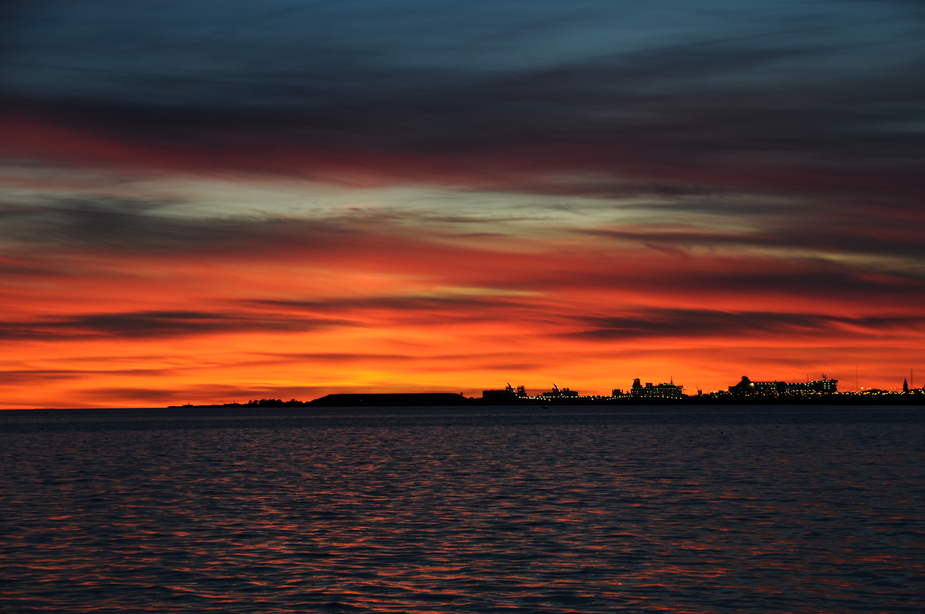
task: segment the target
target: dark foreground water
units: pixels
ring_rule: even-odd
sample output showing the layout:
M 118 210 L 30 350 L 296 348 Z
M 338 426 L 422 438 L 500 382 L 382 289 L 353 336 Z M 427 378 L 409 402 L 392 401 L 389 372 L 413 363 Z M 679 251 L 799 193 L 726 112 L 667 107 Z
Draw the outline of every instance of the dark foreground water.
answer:
M 924 612 L 925 594 L 925 408 L 790 407 L 624 408 L 553 407 L 480 409 L 430 408 L 243 410 L 122 410 L 0 412 L 0 612 L 207 612 L 596 612 L 613 611 Z

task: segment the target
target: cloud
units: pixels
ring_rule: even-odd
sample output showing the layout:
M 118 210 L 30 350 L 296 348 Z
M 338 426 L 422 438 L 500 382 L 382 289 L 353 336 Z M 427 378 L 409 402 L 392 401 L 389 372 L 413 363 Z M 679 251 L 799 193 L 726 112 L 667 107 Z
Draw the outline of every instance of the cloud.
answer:
M 230 212 L 226 215 L 196 212 L 190 203 L 139 198 L 64 196 L 49 193 L 27 204 L 0 203 L 0 240 L 10 257 L 0 260 L 0 265 L 23 271 L 41 269 L 37 247 L 45 254 L 118 255 L 130 257 L 182 258 L 191 256 L 199 258 L 259 259 L 300 255 L 327 259 L 371 252 L 390 253 L 390 246 L 405 242 L 427 244 L 426 237 L 413 238 L 414 230 L 402 230 L 403 215 L 374 210 L 347 210 L 328 215 L 290 215 Z
M 7 247 L 0 268 L 9 269 L 7 285 L 55 281 L 62 297 L 67 290 L 85 295 L 91 281 L 98 295 L 121 301 L 131 287 L 133 296 L 169 305 L 165 310 L 137 312 L 130 306 L 83 306 L 79 311 L 117 314 L 97 321 L 36 322 L 24 314 L 3 329 L 7 337 L 96 330 L 109 326 L 115 335 L 126 335 L 133 329 L 161 334 L 241 328 L 295 327 L 330 324 L 345 314 L 366 325 L 407 322 L 436 323 L 519 320 L 530 323 L 573 310 L 596 310 L 589 295 L 606 292 L 609 301 L 691 305 L 698 301 L 734 305 L 763 303 L 784 308 L 793 300 L 816 309 L 879 311 L 878 301 L 909 309 L 925 295 L 925 256 L 912 213 L 893 213 L 863 225 L 851 224 L 852 213 L 868 205 L 858 204 L 829 218 L 813 210 L 796 219 L 789 210 L 761 209 L 756 220 L 742 216 L 740 228 L 708 228 L 712 213 L 686 223 L 579 226 L 580 211 L 569 225 L 531 238 L 530 227 L 505 226 L 505 233 L 472 233 L 472 228 L 498 229 L 492 218 L 432 221 L 433 210 L 413 211 L 365 209 L 331 211 L 313 216 L 191 214 L 186 203 L 160 200 L 74 197 L 0 206 L 0 241 Z M 211 302 L 215 293 L 231 298 L 228 310 L 188 313 L 169 299 L 177 291 Z
M 824 314 L 758 311 L 739 312 L 699 309 L 648 308 L 614 316 L 576 318 L 576 322 L 582 322 L 587 326 L 570 336 L 602 341 L 668 338 L 688 338 L 706 340 L 733 339 L 740 338 L 766 341 L 775 337 L 789 340 L 813 338 L 821 341 L 828 338 L 884 335 L 914 332 L 921 333 L 925 326 L 925 316 L 917 314 L 886 316 L 854 317 L 841 317 Z
M 650 248 L 687 257 L 692 247 L 708 248 L 725 248 L 731 251 L 775 249 L 779 255 L 790 254 L 837 255 L 896 257 L 920 265 L 925 263 L 925 250 L 918 232 L 889 219 L 872 220 L 865 226 L 847 226 L 834 216 L 828 219 L 811 214 L 804 217 L 801 225 L 795 220 L 776 220 L 778 225 L 771 223 L 762 228 L 744 229 L 737 231 L 716 231 L 694 227 L 637 227 L 576 229 L 577 233 L 613 238 L 617 240 L 643 244 Z M 919 281 L 925 281 L 921 276 L 925 270 L 918 271 Z M 925 219 L 925 211 L 920 214 Z
M 677 20 L 660 11 L 586 3 L 567 10 L 544 4 L 522 13 L 489 7 L 423 7 L 404 17 L 390 3 L 356 15 L 315 4 L 298 9 L 282 4 L 260 12 L 242 5 L 219 12 L 211 5 L 202 10 L 230 28 L 203 32 L 184 25 L 202 17 L 177 4 L 164 9 L 160 19 L 150 23 L 150 12 L 124 8 L 100 15 L 73 2 L 60 9 L 73 14 L 73 28 L 62 30 L 48 13 L 20 9 L 2 77 L 8 93 L 2 101 L 8 153 L 53 158 L 72 164 L 131 165 L 180 172 L 251 171 L 314 178 L 357 185 L 423 183 L 484 189 L 601 195 L 692 194 L 732 188 L 782 194 L 869 194 L 885 202 L 916 204 L 925 193 L 920 117 L 925 104 L 925 86 L 916 77 L 925 61 L 917 36 L 925 32 L 925 16 L 910 4 L 860 2 L 778 8 L 744 7 L 720 2 L 711 16 L 676 4 Z M 260 23 L 273 35 L 241 38 L 237 25 Z M 494 58 L 493 62 L 472 63 L 471 54 Z M 534 33 L 551 28 L 554 37 L 536 38 Z M 359 37 L 334 36 L 343 31 L 363 32 Z
M 5 322 L 0 325 L 0 340 L 34 339 L 39 340 L 110 338 L 117 339 L 154 339 L 223 333 L 230 333 L 311 331 L 350 324 L 342 319 L 332 319 L 296 317 L 282 318 L 277 316 L 263 317 L 253 314 L 214 313 L 198 311 L 143 311 L 141 312 L 102 313 L 55 317 L 23 322 Z
M 0 371 L 0 376 L 6 386 L 23 384 L 38 385 L 51 382 L 93 379 L 103 376 L 108 377 L 134 376 L 149 377 L 162 377 L 175 375 L 177 370 L 172 368 L 133 368 L 121 369 L 116 368 L 112 369 L 13 369 Z
M 529 305 L 530 298 L 518 298 L 508 295 L 500 288 L 495 295 L 481 296 L 452 295 L 434 296 L 397 296 L 389 295 L 358 298 L 336 298 L 324 300 L 261 300 L 252 302 L 257 305 L 276 307 L 310 313 L 347 313 L 370 310 L 403 312 L 408 311 L 434 313 L 444 311 L 465 313 L 470 310 L 490 308 L 494 307 L 509 308 L 519 305 Z

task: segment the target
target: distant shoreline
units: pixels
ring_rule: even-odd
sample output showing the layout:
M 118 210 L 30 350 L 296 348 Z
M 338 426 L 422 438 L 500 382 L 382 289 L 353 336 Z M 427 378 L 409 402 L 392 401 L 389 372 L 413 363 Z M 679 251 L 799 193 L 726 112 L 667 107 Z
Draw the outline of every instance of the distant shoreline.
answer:
M 235 407 L 244 408 L 331 407 L 345 407 L 456 406 L 463 407 L 496 406 L 602 406 L 665 405 L 690 406 L 725 405 L 925 405 L 925 393 L 917 391 L 908 393 L 843 393 L 800 395 L 751 395 L 709 394 L 671 398 L 649 397 L 519 397 L 513 396 L 505 400 L 474 398 L 451 393 L 400 393 L 332 394 L 309 401 L 265 399 L 239 403 L 167 406 L 171 409 Z

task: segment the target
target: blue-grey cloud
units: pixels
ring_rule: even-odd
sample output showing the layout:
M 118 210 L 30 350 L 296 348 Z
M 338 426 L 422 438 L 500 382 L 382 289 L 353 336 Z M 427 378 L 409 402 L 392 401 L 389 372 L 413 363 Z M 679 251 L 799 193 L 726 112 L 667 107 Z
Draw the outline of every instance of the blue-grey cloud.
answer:
M 743 339 L 767 340 L 776 336 L 792 340 L 801 337 L 812 337 L 824 344 L 824 339 L 837 331 L 840 337 L 851 336 L 874 338 L 880 335 L 922 330 L 925 325 L 925 317 L 916 314 L 864 317 L 842 317 L 816 313 L 743 311 L 725 311 L 706 309 L 649 308 L 609 317 L 586 317 L 577 319 L 586 326 L 570 336 L 603 341 L 668 338 Z
M 9 321 L 0 323 L 0 339 L 12 340 L 25 339 L 41 340 L 103 338 L 126 339 L 155 339 L 207 334 L 228 333 L 311 331 L 350 324 L 347 320 L 331 318 L 283 317 L 278 314 L 241 314 L 218 312 L 192 311 L 153 311 L 98 313 L 44 318 L 27 321 Z
M 571 230 L 572 236 L 594 238 L 587 251 L 560 258 L 551 269 L 546 255 L 509 254 L 478 236 L 465 235 L 466 245 L 448 243 L 414 229 L 419 220 L 412 212 L 355 211 L 319 219 L 255 215 L 217 218 L 185 215 L 182 204 L 151 200 L 70 198 L 31 205 L 0 205 L 0 243 L 5 247 L 0 269 L 7 279 L 60 278 L 98 273 L 112 257 L 129 263 L 153 258 L 176 263 L 190 258 L 218 263 L 296 261 L 306 266 L 344 266 L 354 270 L 414 272 L 446 287 L 475 287 L 488 291 L 477 294 L 432 293 L 325 299 L 311 296 L 272 300 L 248 301 L 231 307 L 231 312 L 277 312 L 312 318 L 335 318 L 347 313 L 392 319 L 411 318 L 430 323 L 471 320 L 539 317 L 532 292 L 548 296 L 596 288 L 624 288 L 653 295 L 681 293 L 692 297 L 743 294 L 778 299 L 785 296 L 844 301 L 861 307 L 873 296 L 907 305 L 925 299 L 925 280 L 920 263 L 925 262 L 917 217 L 894 211 L 855 225 L 850 216 L 864 214 L 863 206 L 828 213 L 806 212 L 797 217 L 787 210 L 758 212 L 759 228 L 714 230 L 688 226 L 625 226 Z M 645 262 L 626 261 L 620 266 L 595 264 L 593 255 L 607 249 L 607 239 L 614 239 L 614 249 L 638 255 L 640 245 L 677 259 L 677 272 L 669 260 L 653 268 Z M 233 325 L 222 319 L 192 319 L 178 323 L 149 321 L 142 329 L 185 327 L 203 330 Z M 6 336 L 41 333 L 27 328 L 5 329 Z M 68 265 L 75 254 L 100 258 L 95 264 L 83 258 Z M 233 326 L 257 326 L 244 319 Z M 467 218 L 466 231 L 475 223 Z M 491 229 L 492 220 L 480 222 Z
M 722 247 L 733 248 L 774 248 L 782 251 L 811 250 L 815 253 L 887 256 L 925 263 L 925 247 L 918 234 L 901 225 L 905 220 L 893 220 L 886 216 L 873 219 L 863 228 L 841 223 L 832 215 L 829 219 L 816 219 L 814 223 L 794 224 L 779 220 L 765 228 L 735 232 L 710 232 L 692 228 L 686 229 L 633 228 L 623 229 L 582 229 L 576 232 L 582 234 L 609 237 L 622 241 L 636 242 L 660 251 L 684 255 L 693 247 L 708 248 Z M 925 280 L 917 270 L 908 272 L 909 277 Z M 839 276 L 845 271 L 830 271 L 826 274 Z M 813 219 L 807 215 L 803 221 Z
M 381 221 L 381 214 L 372 211 L 367 219 L 347 211 L 340 218 L 314 219 L 268 215 L 208 216 L 187 214 L 184 204 L 146 199 L 130 199 L 67 197 L 48 199 L 31 204 L 0 203 L 0 241 L 8 246 L 19 245 L 64 251 L 77 250 L 131 254 L 235 254 L 245 247 L 255 251 L 257 256 L 288 250 L 297 250 L 304 253 L 326 253 L 363 243 L 362 236 L 374 222 Z M 27 273 L 35 269 L 34 263 L 11 261 L 0 265 Z
M 89 2 L 13 3 L 6 21 L 0 73 L 4 107 L 91 128 L 109 136 L 175 153 L 192 150 L 205 163 L 294 172 L 314 161 L 273 160 L 276 151 L 323 148 L 347 166 L 400 175 L 457 172 L 457 182 L 469 171 L 490 182 L 491 170 L 499 172 L 498 188 L 512 182 L 503 171 L 538 174 L 593 172 L 613 179 L 602 183 L 523 181 L 515 189 L 627 190 L 627 180 L 644 189 L 687 192 L 732 185 L 803 193 L 863 191 L 906 204 L 922 197 L 924 83 L 918 77 L 925 66 L 925 10 L 911 2 L 710 3 L 654 2 L 496 3 L 392 2 L 146 3 Z
M 434 182 L 464 188 L 597 196 L 618 205 L 657 209 L 660 223 L 685 214 L 712 215 L 722 229 L 606 227 L 590 232 L 683 257 L 691 248 L 767 248 L 808 258 L 800 271 L 784 265 L 751 275 L 738 271 L 691 272 L 670 283 L 697 291 L 766 291 L 811 296 L 824 292 L 854 300 L 866 293 L 909 297 L 921 296 L 925 178 L 925 9 L 917 2 L 679 2 L 427 2 L 407 0 L 380 2 L 74 2 L 6 2 L 0 29 L 0 112 L 74 127 L 127 146 L 112 156 L 186 172 L 221 169 L 289 173 L 324 178 L 325 173 L 356 172 L 402 182 Z M 172 202 L 86 199 L 0 207 L 0 241 L 7 245 L 104 250 L 121 254 L 250 254 L 253 258 L 287 249 L 314 256 L 389 254 L 370 224 L 398 233 L 400 219 L 372 220 L 373 212 L 346 219 L 300 219 L 263 216 L 206 218 L 174 215 Z M 662 284 L 617 271 L 612 275 L 567 270 L 557 277 L 545 271 L 495 283 L 526 289 L 608 282 L 641 288 Z M 912 262 L 898 277 L 870 276 L 865 263 L 878 257 Z M 410 312 L 436 308 L 435 299 L 389 299 L 387 307 Z M 11 274 L 25 275 L 43 266 L 16 259 L 0 263 Z M 836 266 L 811 261 L 814 253 L 859 256 Z M 625 202 L 640 196 L 652 197 L 639 206 Z

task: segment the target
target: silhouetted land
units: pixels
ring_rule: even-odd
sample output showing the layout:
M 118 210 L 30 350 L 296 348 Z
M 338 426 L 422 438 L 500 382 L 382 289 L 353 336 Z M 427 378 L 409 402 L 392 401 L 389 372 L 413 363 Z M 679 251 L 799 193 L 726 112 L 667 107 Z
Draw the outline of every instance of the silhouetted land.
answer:
M 526 406 L 574 405 L 807 405 L 925 405 L 925 392 L 917 390 L 907 393 L 878 392 L 870 393 L 798 394 L 776 395 L 736 395 L 724 393 L 714 393 L 676 398 L 614 397 L 513 397 L 504 400 L 473 398 L 451 393 L 400 393 L 332 394 L 310 401 L 271 399 L 252 400 L 245 403 L 233 403 L 206 405 L 185 405 L 181 407 L 255 407 L 259 408 L 280 407 L 330 407 L 451 406 L 521 405 Z

